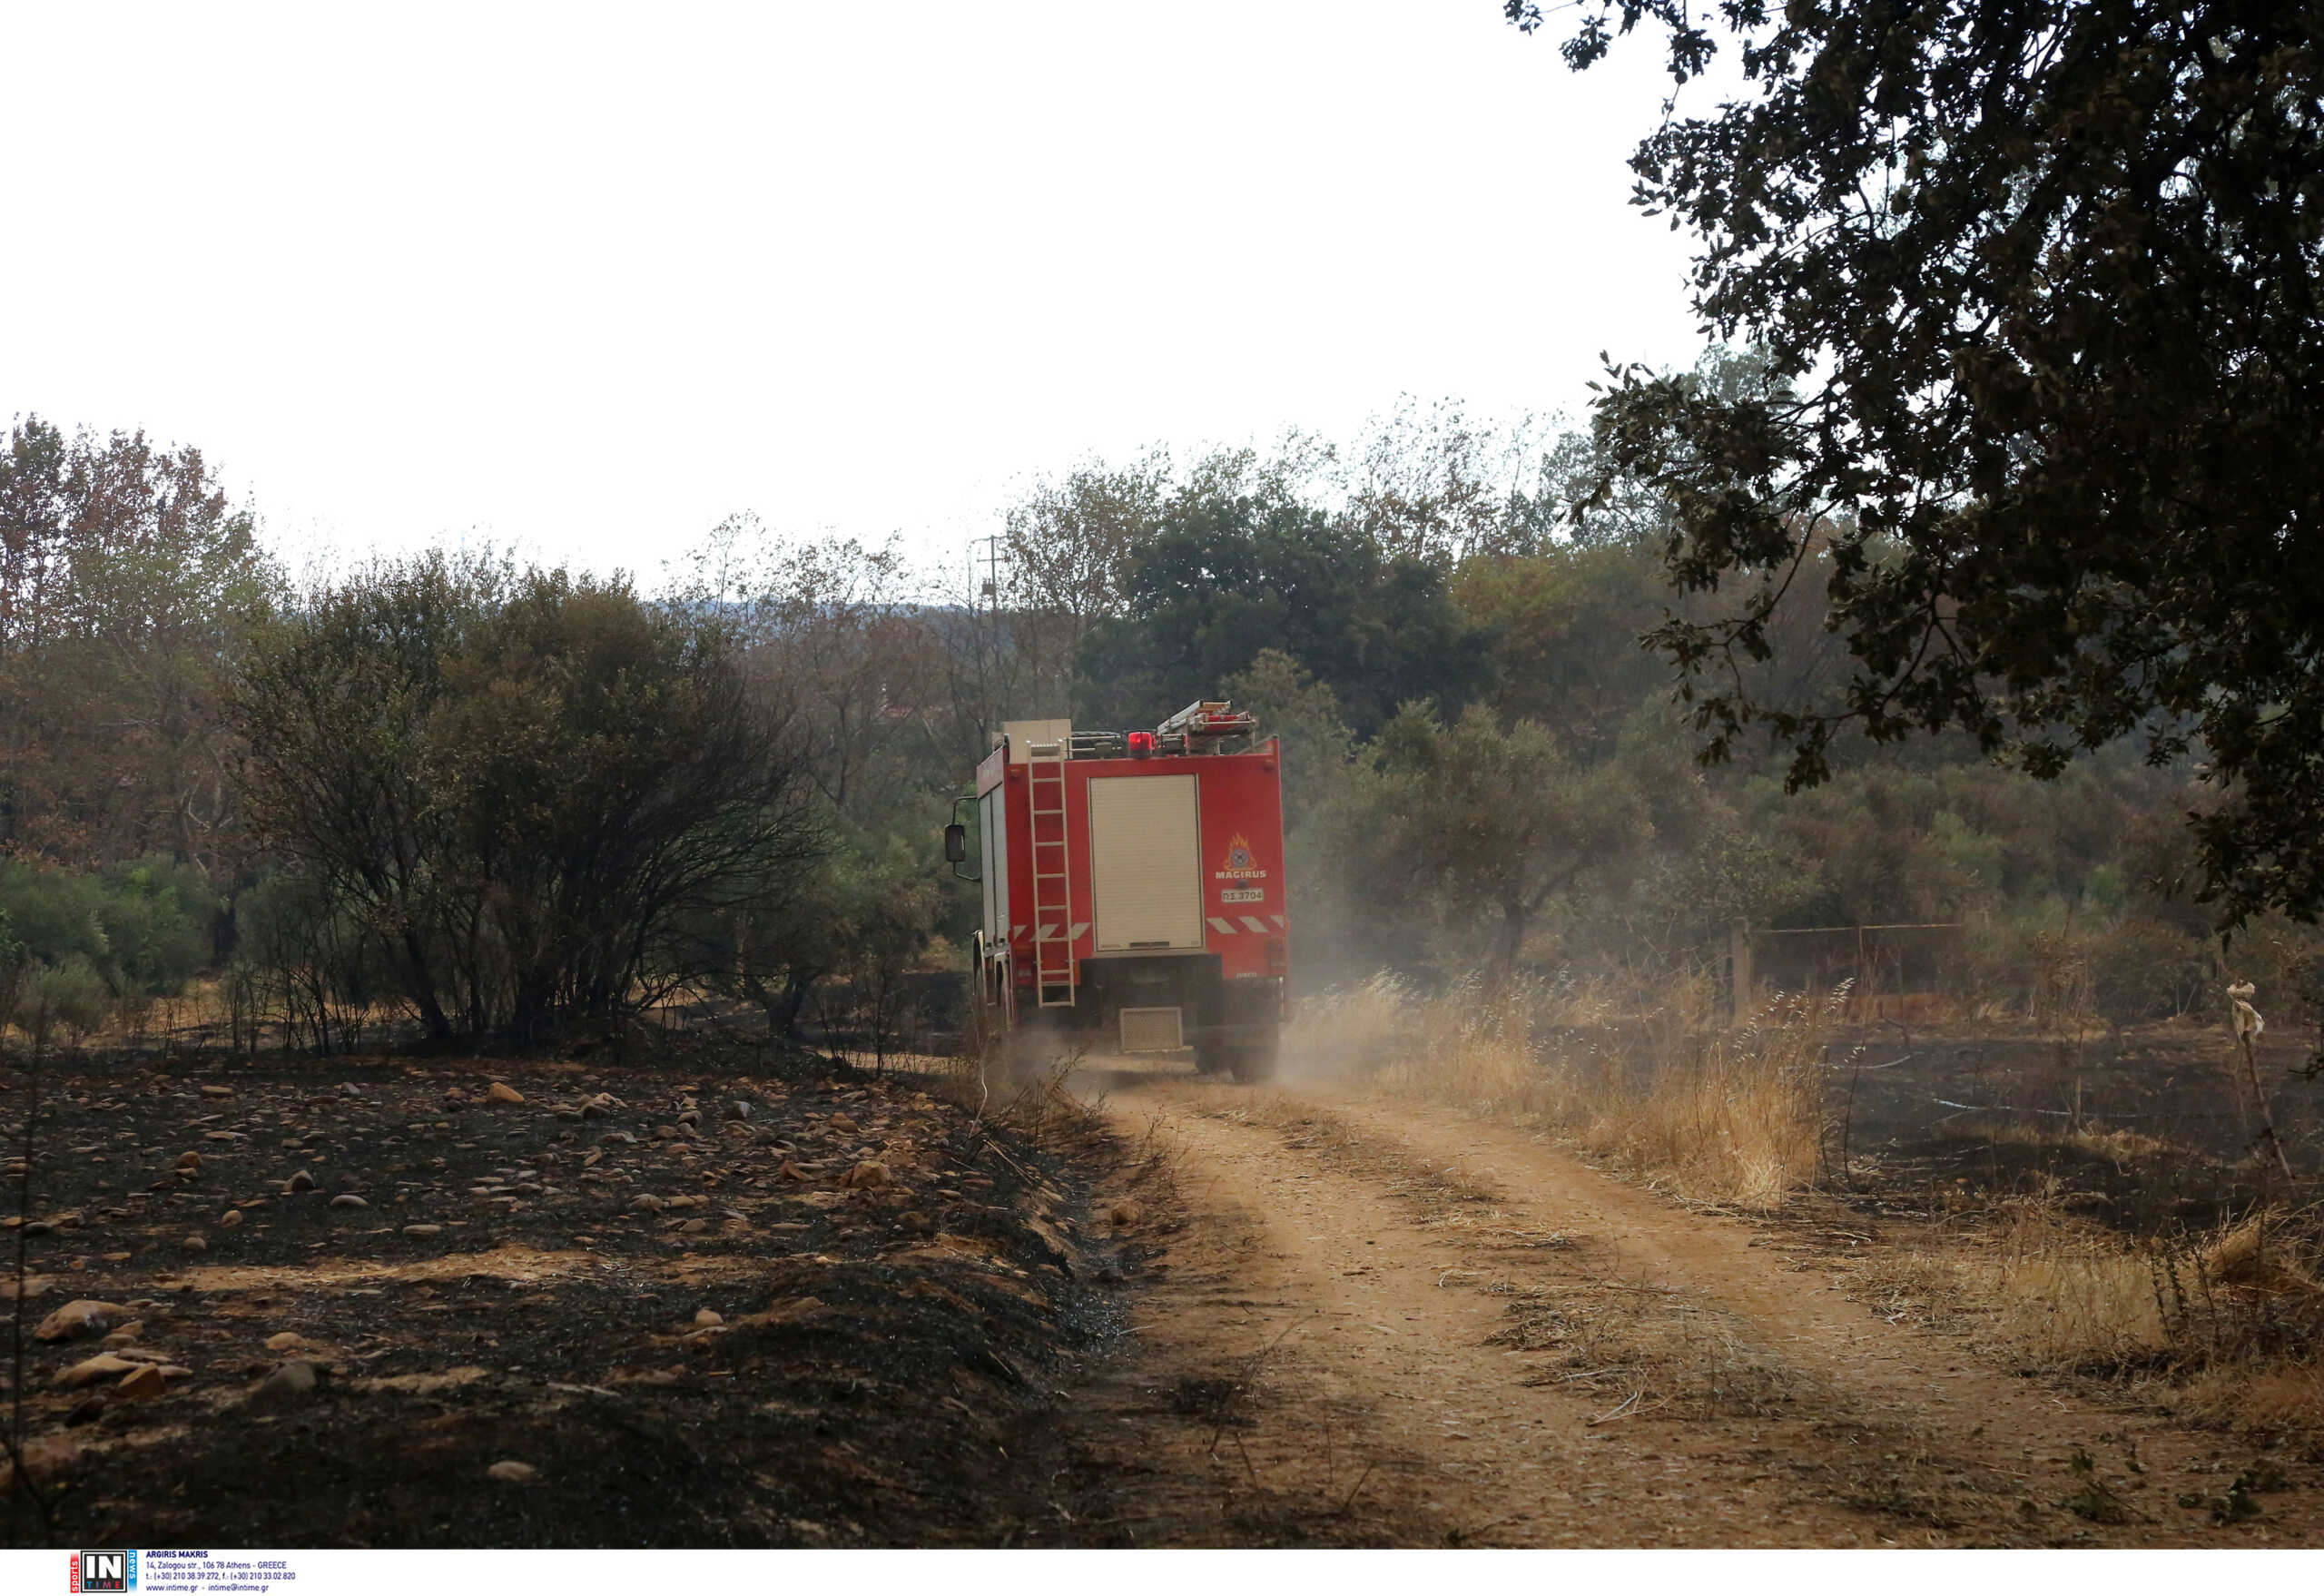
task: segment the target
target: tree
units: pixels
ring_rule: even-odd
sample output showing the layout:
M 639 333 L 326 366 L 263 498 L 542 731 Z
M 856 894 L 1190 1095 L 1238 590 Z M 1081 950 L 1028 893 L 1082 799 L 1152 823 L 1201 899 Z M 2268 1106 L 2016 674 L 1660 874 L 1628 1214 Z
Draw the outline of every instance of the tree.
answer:
M 823 845 L 807 803 L 808 783 L 782 724 L 745 690 L 725 630 L 714 620 L 648 607 L 624 583 L 433 555 L 367 571 L 260 633 L 230 707 L 248 749 L 242 780 L 261 837 L 366 925 L 399 987 L 434 1039 L 498 1034 L 534 1044 L 575 1023 L 608 1023 L 706 970 L 706 951 L 692 931 L 705 919 L 783 894 Z
M 0 842 L 80 864 L 162 851 L 222 875 L 235 843 L 228 752 L 216 704 L 223 675 L 248 628 L 266 610 L 279 582 L 257 544 L 255 517 L 231 506 L 198 449 L 157 449 L 141 434 L 69 438 L 34 416 L 17 422 L 0 458 Z
M 812 994 L 832 979 L 846 983 L 839 1006 L 883 1053 L 897 1036 L 902 974 L 927 951 L 944 906 L 944 879 L 931 872 L 928 849 L 899 836 L 872 833 L 834 817 L 829 824 L 833 844 L 814 865 L 793 877 L 783 893 L 761 897 L 708 918 L 702 929 L 707 944 L 716 951 L 711 980 L 714 989 L 759 1006 L 773 1036 L 794 1036 Z
M 1431 904 L 1451 931 L 1483 941 L 1489 978 L 1502 980 L 1517 968 L 1530 933 L 1548 903 L 1591 876 L 1619 874 L 1653 834 L 1643 797 L 1617 764 L 1579 769 L 1570 764 L 1544 727 L 1522 721 L 1504 728 L 1483 705 L 1472 706 L 1448 727 L 1424 704 L 1407 705 L 1383 731 L 1367 755 L 1376 777 L 1356 838 L 1377 874 L 1383 902 L 1406 916 L 1419 904 Z
M 1169 492 L 1170 461 L 1158 449 L 1120 467 L 1090 462 L 1057 479 L 1039 480 L 1007 512 L 1000 545 L 1002 590 L 989 596 L 989 602 L 1008 615 L 1016 654 L 1024 665 L 1023 703 L 1010 708 L 1009 718 L 1065 712 L 1069 704 L 1074 668 L 1083 640 L 1100 620 L 1122 614 L 1127 603 L 1125 586 L 1140 548 L 1157 529 Z
M 1503 715 L 1536 720 L 1550 727 L 1571 752 L 1588 760 L 1609 754 L 1625 722 L 1643 700 L 1665 687 L 1667 669 L 1637 645 L 1640 635 L 1654 625 L 1665 608 L 1654 551 L 1636 545 L 1576 542 L 1551 546 L 1539 554 L 1472 557 L 1453 573 L 1450 593 L 1464 617 L 1492 634 L 1496 668 L 1492 703 Z
M 731 517 L 691 559 L 692 574 L 678 588 L 677 602 L 692 612 L 714 616 L 734 634 L 736 661 L 753 694 L 788 720 L 808 775 L 832 808 L 858 821 L 911 803 L 928 761 L 931 713 L 941 695 L 937 643 L 915 594 L 915 578 L 896 539 L 871 547 L 850 537 L 790 543 L 768 538 L 753 516 Z
M 1128 577 L 1127 612 L 1093 628 L 1082 647 L 1083 719 L 1133 725 L 1219 691 L 1227 677 L 1248 668 L 1267 647 L 1287 654 L 1332 687 L 1358 731 L 1375 729 L 1405 700 L 1427 696 L 1455 706 L 1476 695 L 1490 675 L 1490 639 L 1464 621 L 1447 596 L 1443 570 L 1413 556 L 1387 556 L 1369 537 L 1285 498 L 1182 494 L 1172 500 L 1161 528 L 1146 542 Z
M 1711 15 L 1679 0 L 1589 0 L 1563 53 L 1584 68 L 1641 22 L 1666 29 L 1673 79 L 1689 82 L 1732 34 L 1752 91 L 1703 117 L 1669 116 L 1633 155 L 1638 202 L 1695 232 L 1694 304 L 1722 338 L 1746 340 L 1764 360 L 1756 380 L 1735 387 L 1622 368 L 1594 414 L 1610 465 L 1665 494 L 1676 517 L 1665 560 L 1676 584 L 1719 601 L 1656 634 L 1681 674 L 1715 758 L 1756 723 L 1789 748 L 1794 786 L 1823 779 L 1835 730 L 1854 724 L 1877 741 L 1960 726 L 1991 754 L 2052 776 L 2075 754 L 2142 730 L 2158 761 L 2201 743 L 2230 799 L 2195 820 L 2211 890 L 2232 918 L 2273 903 L 2309 917 L 2324 908 L 2324 45 L 2313 7 L 2279 0 L 2026 0 L 2022 4 L 1729 0 Z M 1769 704 L 1756 675 L 1782 609 L 1818 587 L 1851 668 L 1829 701 Z M 1531 32 L 1555 9 L 1507 0 L 1508 16 Z

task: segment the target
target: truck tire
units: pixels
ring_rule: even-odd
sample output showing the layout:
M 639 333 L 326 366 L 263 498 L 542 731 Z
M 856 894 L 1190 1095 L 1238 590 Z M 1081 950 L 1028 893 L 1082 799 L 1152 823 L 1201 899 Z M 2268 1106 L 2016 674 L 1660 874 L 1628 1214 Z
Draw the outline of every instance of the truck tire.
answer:
M 1203 1075 L 1213 1075 L 1220 1073 L 1229 1069 L 1230 1056 L 1224 1044 L 1215 1041 L 1196 1041 L 1194 1051 L 1196 1069 Z
M 1278 1059 L 1277 1039 L 1270 1033 L 1264 1041 L 1236 1049 L 1232 1055 L 1233 1076 L 1237 1081 L 1247 1084 L 1268 1080 L 1275 1076 Z

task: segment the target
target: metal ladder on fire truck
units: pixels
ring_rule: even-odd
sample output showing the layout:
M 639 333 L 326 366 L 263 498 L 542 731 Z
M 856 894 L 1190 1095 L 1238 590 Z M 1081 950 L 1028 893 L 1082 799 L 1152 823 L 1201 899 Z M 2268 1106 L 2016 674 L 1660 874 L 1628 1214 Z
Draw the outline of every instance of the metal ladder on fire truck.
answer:
M 1065 773 L 1069 748 L 1062 743 L 1031 744 L 1027 752 L 1032 862 L 1035 983 L 1039 1007 L 1072 1007 L 1077 987 Z

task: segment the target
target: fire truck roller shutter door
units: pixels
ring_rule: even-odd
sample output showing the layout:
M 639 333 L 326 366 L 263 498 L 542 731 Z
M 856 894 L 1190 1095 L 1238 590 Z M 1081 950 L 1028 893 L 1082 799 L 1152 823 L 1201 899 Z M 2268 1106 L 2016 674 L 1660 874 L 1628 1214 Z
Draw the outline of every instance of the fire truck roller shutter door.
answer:
M 1093 913 L 1097 951 L 1199 950 L 1206 944 L 1201 890 L 1199 819 L 1196 774 L 1092 778 L 1088 783 Z

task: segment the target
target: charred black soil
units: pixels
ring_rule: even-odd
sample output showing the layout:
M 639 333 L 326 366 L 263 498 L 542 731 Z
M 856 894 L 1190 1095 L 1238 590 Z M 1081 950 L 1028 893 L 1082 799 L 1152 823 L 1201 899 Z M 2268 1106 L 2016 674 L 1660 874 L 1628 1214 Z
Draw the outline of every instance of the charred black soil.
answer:
M 1042 1517 L 1009 1443 L 1040 1429 L 1060 1390 L 1121 1328 L 1119 1267 L 1138 1256 L 1132 1227 L 1090 1226 L 1089 1190 L 1115 1150 L 1090 1130 L 1030 1140 L 942 1098 L 929 1078 L 819 1070 L 803 1079 L 517 1064 L 375 1062 L 49 1073 L 44 1080 L 26 1244 L 24 1424 L 37 1492 L 13 1491 L 4 1507 L 13 1542 L 319 1546 L 714 1546 L 990 1544 Z M 34 1327 L 74 1301 L 113 1305 L 83 1334 L 35 1340 Z

